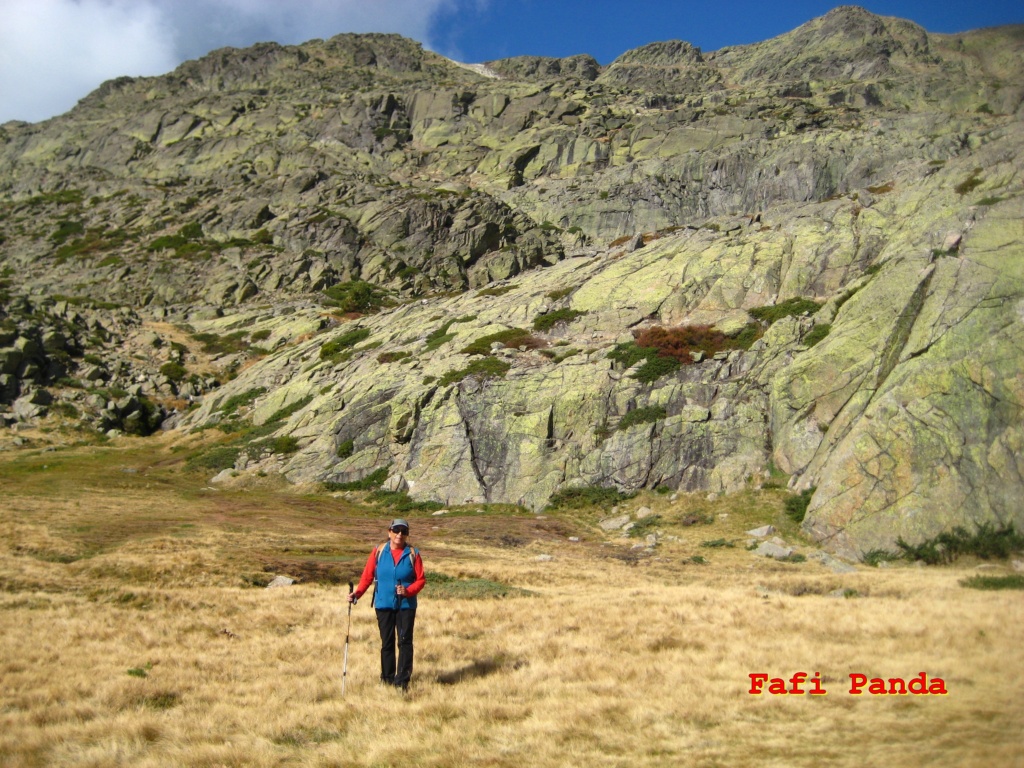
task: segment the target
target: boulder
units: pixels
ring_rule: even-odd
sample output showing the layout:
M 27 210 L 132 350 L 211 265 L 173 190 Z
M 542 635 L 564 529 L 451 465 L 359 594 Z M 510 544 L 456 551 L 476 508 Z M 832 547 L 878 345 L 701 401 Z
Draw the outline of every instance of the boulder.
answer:
M 788 558 L 794 552 L 793 548 L 771 542 L 761 542 L 754 551 L 754 554 L 759 556 L 780 559 Z

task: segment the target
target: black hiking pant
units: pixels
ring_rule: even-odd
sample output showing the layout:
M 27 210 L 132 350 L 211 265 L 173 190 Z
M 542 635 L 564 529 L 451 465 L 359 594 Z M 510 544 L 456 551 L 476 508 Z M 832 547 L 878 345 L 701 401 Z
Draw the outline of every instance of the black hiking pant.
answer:
M 381 682 L 405 689 L 408 685 L 413 671 L 413 640 L 416 609 L 399 610 L 387 609 L 375 609 L 381 638 Z M 396 665 L 396 637 L 398 652 Z

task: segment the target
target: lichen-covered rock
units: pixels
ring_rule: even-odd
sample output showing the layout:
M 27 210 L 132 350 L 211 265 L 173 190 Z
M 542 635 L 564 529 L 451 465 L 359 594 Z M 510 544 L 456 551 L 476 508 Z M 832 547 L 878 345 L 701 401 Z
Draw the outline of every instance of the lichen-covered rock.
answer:
M 541 508 L 557 490 L 590 485 L 733 492 L 776 468 L 790 474 L 794 490 L 815 488 L 804 526 L 834 550 L 850 555 L 925 538 L 956 524 L 1023 524 L 1021 476 L 1022 178 L 1024 67 L 1017 28 L 935 36 L 912 24 L 844 6 L 770 41 L 707 53 L 679 40 L 642 46 L 602 69 L 590 57 L 512 59 L 481 66 L 459 65 L 394 35 L 344 35 L 307 44 L 218 51 L 164 76 L 107 82 L 68 114 L 35 126 L 11 123 L 0 128 L 0 273 L 0 315 L 0 408 L 44 386 L 91 426 L 145 433 L 167 411 L 182 428 L 236 421 L 255 427 L 235 480 L 279 470 L 294 482 L 350 482 L 388 474 L 383 487 L 450 504 L 501 501 Z M 653 325 L 702 328 L 705 346 L 650 356 L 629 347 L 634 335 Z M 192 354 L 179 339 L 206 345 L 216 375 L 180 370 Z M 92 388 L 76 400 L 58 389 Z M 367 304 L 337 299 L 355 290 Z

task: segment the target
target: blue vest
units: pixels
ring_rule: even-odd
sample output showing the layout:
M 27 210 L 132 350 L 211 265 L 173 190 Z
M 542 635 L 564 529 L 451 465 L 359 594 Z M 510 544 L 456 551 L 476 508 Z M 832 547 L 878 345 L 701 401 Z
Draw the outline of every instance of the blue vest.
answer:
M 385 542 L 382 546 L 384 550 L 378 550 L 378 557 L 376 569 L 376 583 L 373 606 L 377 609 L 392 609 L 410 610 L 416 608 L 417 601 L 415 596 L 401 598 L 401 604 L 399 607 L 399 596 L 395 593 L 398 582 L 407 587 L 417 580 L 413 561 L 415 553 L 414 547 L 409 546 L 405 547 L 397 564 L 394 562 L 389 543 Z

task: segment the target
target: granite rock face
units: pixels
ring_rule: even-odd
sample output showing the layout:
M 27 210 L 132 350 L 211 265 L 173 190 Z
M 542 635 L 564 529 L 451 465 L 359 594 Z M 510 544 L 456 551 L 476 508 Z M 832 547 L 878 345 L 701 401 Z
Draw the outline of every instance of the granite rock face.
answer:
M 177 429 L 241 422 L 297 443 L 285 454 L 257 444 L 235 464 L 235 477 L 279 471 L 294 482 L 351 482 L 387 467 L 386 487 L 447 504 L 508 501 L 539 510 L 557 490 L 591 485 L 731 493 L 775 470 L 790 475 L 793 490 L 815 489 L 804 526 L 831 550 L 847 556 L 931 536 L 956 525 L 1023 523 L 1024 271 L 1021 165 L 1024 68 L 1020 26 L 936 36 L 911 23 L 844 6 L 770 41 L 706 53 L 683 41 L 652 42 L 600 67 L 591 57 L 522 57 L 472 66 L 452 62 L 394 35 L 343 35 L 324 41 L 215 51 L 162 77 L 111 80 L 59 119 L 0 125 L 0 404 L 6 421 L 39 419 L 66 401 L 103 428 L 136 428 L 191 401 L 199 406 L 164 423 Z M 633 337 L 659 329 L 705 328 L 710 342 L 668 362 L 637 352 Z M 199 372 L 194 347 L 202 340 L 218 373 Z M 370 303 L 337 303 L 344 290 Z

